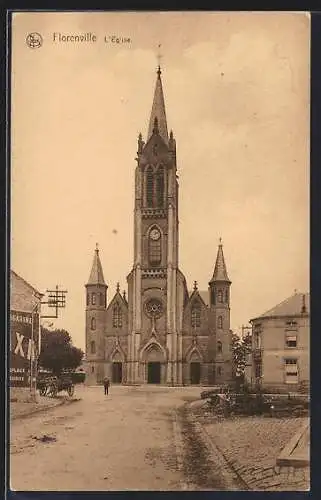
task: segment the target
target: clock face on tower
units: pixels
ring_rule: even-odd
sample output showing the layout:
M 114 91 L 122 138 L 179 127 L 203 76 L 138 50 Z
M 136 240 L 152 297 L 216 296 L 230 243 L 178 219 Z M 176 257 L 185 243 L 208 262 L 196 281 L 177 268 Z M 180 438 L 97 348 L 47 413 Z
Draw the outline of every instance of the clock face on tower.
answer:
M 153 240 L 158 240 L 160 237 L 160 233 L 158 229 L 157 228 L 153 228 L 150 232 L 150 238 Z

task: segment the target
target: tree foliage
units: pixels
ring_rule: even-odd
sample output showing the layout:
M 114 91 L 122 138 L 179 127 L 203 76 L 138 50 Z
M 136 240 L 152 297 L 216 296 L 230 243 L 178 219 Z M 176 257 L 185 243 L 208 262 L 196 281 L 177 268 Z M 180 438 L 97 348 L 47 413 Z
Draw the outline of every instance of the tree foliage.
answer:
M 42 328 L 41 335 L 42 335 L 41 342 L 41 351 L 38 362 L 41 367 L 52 371 L 55 375 L 59 375 L 63 369 L 75 369 L 80 365 L 84 354 L 82 350 L 74 346 L 73 346 L 71 337 L 67 331 L 62 329 L 57 329 L 52 331 Z
M 249 334 L 242 339 L 237 334 L 233 333 L 232 336 L 232 345 L 234 374 L 234 378 L 240 380 L 244 380 L 245 369 L 248 358 L 252 350 L 252 336 Z

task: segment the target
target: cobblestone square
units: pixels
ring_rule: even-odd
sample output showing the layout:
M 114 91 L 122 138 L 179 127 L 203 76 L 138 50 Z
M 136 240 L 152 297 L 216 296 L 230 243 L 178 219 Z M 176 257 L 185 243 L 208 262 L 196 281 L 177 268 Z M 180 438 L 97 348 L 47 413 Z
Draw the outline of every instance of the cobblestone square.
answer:
M 75 396 L 78 400 L 71 404 L 63 404 L 26 417 L 12 420 L 11 427 L 10 470 L 11 488 L 15 490 L 92 491 L 138 490 L 171 491 L 270 489 L 308 489 L 308 476 L 306 470 L 291 471 L 291 478 L 280 468 L 275 468 L 275 460 L 283 445 L 302 424 L 302 419 L 241 418 L 211 423 L 201 417 L 197 409 L 200 387 L 176 388 L 150 386 L 132 387 L 112 386 L 110 394 L 104 397 L 103 387 L 78 387 Z

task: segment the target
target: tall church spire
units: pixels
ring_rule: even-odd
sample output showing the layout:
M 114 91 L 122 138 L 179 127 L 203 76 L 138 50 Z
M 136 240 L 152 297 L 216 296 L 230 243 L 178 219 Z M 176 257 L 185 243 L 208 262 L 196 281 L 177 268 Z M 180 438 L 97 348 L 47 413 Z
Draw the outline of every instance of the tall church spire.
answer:
M 165 107 L 164 97 L 162 85 L 161 74 L 161 69 L 159 65 L 157 71 L 157 76 L 155 88 L 154 96 L 150 118 L 149 125 L 147 141 L 153 134 L 153 130 L 158 130 L 159 134 L 167 145 L 168 143 L 168 133 L 166 116 Z M 156 121 L 156 127 L 154 126 Z
M 98 284 L 105 285 L 105 283 L 102 266 L 100 259 L 99 254 L 98 244 L 96 244 L 95 254 L 94 257 L 91 271 L 88 283 L 86 284 L 90 285 L 94 285 Z
M 217 281 L 223 281 L 231 283 L 228 277 L 225 261 L 223 251 L 223 247 L 221 237 L 220 239 L 215 266 L 213 276 L 210 282 L 211 283 Z

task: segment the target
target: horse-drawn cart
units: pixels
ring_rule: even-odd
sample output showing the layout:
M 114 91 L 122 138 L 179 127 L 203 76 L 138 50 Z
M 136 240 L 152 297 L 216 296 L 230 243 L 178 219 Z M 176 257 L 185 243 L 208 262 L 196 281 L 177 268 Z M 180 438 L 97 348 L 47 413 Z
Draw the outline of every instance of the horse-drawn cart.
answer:
M 67 391 L 68 395 L 72 397 L 75 389 L 71 374 L 62 374 L 59 376 L 54 376 L 50 374 L 40 374 L 37 379 L 37 387 L 41 396 L 57 397 L 58 392 Z

